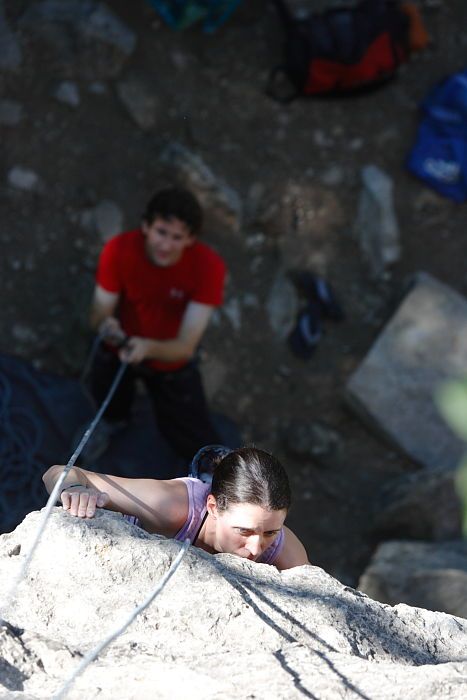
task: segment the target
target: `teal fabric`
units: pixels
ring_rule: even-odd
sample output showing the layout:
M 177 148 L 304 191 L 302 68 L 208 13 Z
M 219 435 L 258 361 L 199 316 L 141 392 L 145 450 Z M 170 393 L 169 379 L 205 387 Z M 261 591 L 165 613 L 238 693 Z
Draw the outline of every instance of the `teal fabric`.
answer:
M 203 20 L 203 28 L 205 32 L 212 32 L 225 22 L 242 0 L 149 0 L 150 3 L 167 23 L 170 26 L 175 29 L 183 29 L 199 21 Z

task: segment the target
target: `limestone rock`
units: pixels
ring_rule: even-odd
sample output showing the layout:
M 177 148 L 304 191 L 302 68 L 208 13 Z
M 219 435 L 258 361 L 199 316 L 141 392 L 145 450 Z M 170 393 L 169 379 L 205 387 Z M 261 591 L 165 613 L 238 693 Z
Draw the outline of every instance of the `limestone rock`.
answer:
M 58 101 L 67 104 L 72 107 L 78 107 L 80 103 L 80 96 L 79 89 L 76 83 L 72 81 L 62 81 L 57 87 L 54 93 L 54 95 Z
M 397 478 L 386 486 L 376 505 L 374 528 L 379 534 L 383 534 L 385 539 L 399 537 L 438 541 L 461 538 L 462 508 L 454 486 L 454 472 L 443 469 L 433 469 L 428 472 L 423 470 Z
M 307 458 L 322 464 L 330 464 L 336 461 L 340 457 L 342 450 L 342 442 L 338 433 L 329 426 L 319 421 L 300 422 L 294 421 L 284 430 L 284 439 L 286 448 L 290 453 L 302 458 Z
M 266 309 L 268 316 L 270 325 L 276 336 L 280 340 L 284 340 L 289 334 L 295 323 L 299 305 L 298 296 L 294 286 L 284 273 L 281 270 L 276 276 L 270 290 L 266 303 Z
M 358 583 L 358 589 L 377 600 L 387 604 L 403 603 L 432 610 L 440 611 L 466 618 L 467 614 L 467 543 L 460 540 L 440 543 L 397 541 L 385 542 L 378 547 L 371 561 Z
M 18 343 L 27 344 L 35 344 L 38 340 L 38 336 L 34 329 L 21 323 L 16 323 L 12 326 L 11 333 L 13 337 Z
M 148 131 L 156 126 L 159 108 L 159 103 L 157 97 L 154 93 L 154 87 L 144 84 L 144 82 L 137 78 L 130 78 L 117 84 L 117 93 L 121 101 L 128 113 L 137 125 L 144 131 Z
M 16 126 L 24 119 L 24 110 L 22 105 L 15 100 L 5 99 L 0 99 L 0 125 L 11 126 Z
M 25 679 L 36 673 L 41 671 L 40 662 L 26 647 L 21 637 L 20 631 L 7 624 L 0 627 L 0 647 L 1 651 L 0 666 L 0 684 L 5 688 L 12 691 L 22 689 L 22 685 Z
M 265 195 L 265 187 L 263 183 L 256 181 L 258 182 L 253 182 L 248 191 L 245 208 L 245 215 L 247 219 L 253 223 L 255 222 L 257 215 L 260 210 L 262 201 Z
M 192 548 L 171 580 L 157 598 L 78 679 L 66 697 L 75 700 L 98 695 L 103 699 L 186 698 L 188 686 L 191 698 L 285 699 L 354 697 L 387 700 L 421 700 L 449 688 L 443 698 L 458 700 L 464 697 L 467 666 L 465 646 L 467 620 L 401 605 L 391 609 L 340 583 L 317 567 L 305 566 L 280 573 L 273 567 L 257 564 L 229 555 L 214 556 Z M 56 693 L 85 653 L 123 622 L 132 610 L 154 589 L 180 549 L 180 544 L 142 531 L 123 521 L 120 515 L 102 511 L 93 520 L 75 520 L 56 507 L 26 577 L 4 615 L 7 625 L 0 638 L 0 654 L 9 665 L 0 665 L 0 686 L 17 698 L 45 698 Z M 0 536 L 0 601 L 4 597 L 32 542 L 41 516 L 33 511 L 13 533 Z
M 224 304 L 221 308 L 221 313 L 226 316 L 230 323 L 233 329 L 236 333 L 240 332 L 242 324 L 242 312 L 240 303 L 238 298 L 234 297 L 230 297 Z
M 80 23 L 80 29 L 84 37 L 91 41 L 97 41 L 106 43 L 116 48 L 126 56 L 130 56 L 133 52 L 136 46 L 136 36 L 109 8 L 105 3 L 97 3 L 92 9 L 87 18 L 82 17 Z
M 105 199 L 100 201 L 96 206 L 73 214 L 72 220 L 77 220 L 82 227 L 94 233 L 98 233 L 101 243 L 105 243 L 109 238 L 123 231 L 124 225 L 124 216 L 120 207 L 114 201 Z
M 17 189 L 30 192 L 40 189 L 41 185 L 40 177 L 31 169 L 21 166 L 14 166 L 9 171 L 7 177 L 9 185 Z
M 205 391 L 208 402 L 211 402 L 219 391 L 225 384 L 229 373 L 227 365 L 219 358 L 215 356 L 209 355 L 207 357 L 203 357 L 203 361 L 201 365 L 201 372 Z
M 360 197 L 357 219 L 354 226 L 356 236 L 360 242 L 361 248 L 369 263 L 372 274 L 376 277 L 380 277 L 387 267 L 398 261 L 400 255 L 399 230 L 393 200 L 393 184 L 391 178 L 376 166 L 371 165 L 363 168 L 362 173 L 363 188 Z
M 93 211 L 96 229 L 102 241 L 105 242 L 111 237 L 123 231 L 124 223 L 124 216 L 122 211 L 118 205 L 111 200 L 103 200 L 97 204 Z
M 345 172 L 343 168 L 337 164 L 333 164 L 328 167 L 321 175 L 320 179 L 323 184 L 330 187 L 336 187 L 340 185 L 344 182 L 345 178 Z
M 432 469 L 436 468 L 455 469 L 459 463 L 464 447 L 444 422 L 434 402 L 434 395 L 441 382 L 463 376 L 467 365 L 467 300 L 452 289 L 426 274 L 420 274 L 398 309 L 347 384 L 346 397 L 350 404 L 367 421 L 422 466 Z
M 162 152 L 160 156 L 160 161 L 173 169 L 180 180 L 197 196 L 205 210 L 206 220 L 211 219 L 220 229 L 225 228 L 229 231 L 238 232 L 242 221 L 243 211 L 242 203 L 237 192 L 217 177 L 211 169 L 198 154 L 192 152 L 181 144 L 175 142 L 168 145 Z

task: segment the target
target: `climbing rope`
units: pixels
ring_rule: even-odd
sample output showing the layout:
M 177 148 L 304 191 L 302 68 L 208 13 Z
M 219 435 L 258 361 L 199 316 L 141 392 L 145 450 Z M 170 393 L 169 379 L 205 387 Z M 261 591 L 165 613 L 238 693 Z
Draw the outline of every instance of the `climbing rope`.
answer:
M 106 397 L 63 470 L 54 487 L 43 510 L 42 519 L 30 548 L 0 607 L 0 627 L 6 624 L 3 614 L 8 608 L 16 595 L 19 586 L 25 577 L 46 526 L 52 510 L 61 492 L 62 484 L 88 441 L 108 406 L 119 384 L 128 364 L 123 361 L 117 371 L 111 386 Z M 180 551 L 167 572 L 162 577 L 155 588 L 140 605 L 135 608 L 123 623 L 114 630 L 83 658 L 79 665 L 53 697 L 56 700 L 64 698 L 75 681 L 109 644 L 121 635 L 136 618 L 142 612 L 151 604 L 177 570 L 188 550 L 191 541 L 186 538 Z M 14 443 L 32 456 L 40 444 L 41 436 L 39 428 L 34 434 L 33 441 L 27 425 L 23 432 L 18 428 Z M 11 388 L 0 374 L 0 419 L 10 427 L 5 417 L 13 414 L 8 411 L 11 396 Z M 91 350 L 91 360 L 95 353 L 100 337 Z M 82 375 L 84 380 L 90 361 L 89 358 Z M 18 411 L 16 417 L 20 414 L 27 418 L 28 414 L 24 412 Z M 18 483 L 16 479 L 14 488 L 18 488 Z M 6 428 L 0 422 L 0 427 Z M 9 448 L 3 448 L 4 452 Z
M 174 575 L 186 554 L 191 543 L 187 538 L 184 542 L 180 551 L 167 572 L 162 577 L 155 588 L 140 605 L 135 608 L 124 622 L 120 625 L 90 651 L 85 656 L 79 665 L 53 697 L 53 700 L 62 700 L 68 692 L 77 678 L 98 656 L 108 645 L 124 632 L 140 613 L 146 609 L 163 589 L 171 577 Z
M 102 404 L 91 423 L 87 429 L 58 479 L 51 493 L 44 509 L 42 519 L 30 549 L 18 573 L 9 589 L 3 602 L 0 606 L 0 625 L 4 624 L 3 612 L 8 608 L 16 593 L 18 587 L 25 576 L 46 525 L 51 512 L 59 496 L 63 482 L 71 469 L 74 465 L 81 452 L 91 436 L 112 398 L 128 365 L 123 361 L 117 371 L 109 391 Z

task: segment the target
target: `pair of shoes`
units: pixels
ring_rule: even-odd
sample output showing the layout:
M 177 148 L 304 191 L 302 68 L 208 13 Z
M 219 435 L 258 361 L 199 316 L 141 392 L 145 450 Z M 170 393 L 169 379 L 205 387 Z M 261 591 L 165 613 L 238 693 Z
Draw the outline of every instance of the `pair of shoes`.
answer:
M 299 312 L 296 324 L 288 338 L 289 345 L 294 354 L 302 359 L 309 359 L 313 354 L 322 335 L 321 326 L 321 319 L 320 308 L 316 302 L 309 302 L 307 306 Z
M 306 360 L 310 358 L 314 352 L 318 343 L 322 336 L 321 321 L 323 317 L 338 321 L 343 320 L 345 315 L 329 283 L 323 278 L 306 271 L 302 271 L 294 274 L 292 278 L 298 290 L 307 300 L 306 306 L 299 312 L 296 323 L 288 339 L 289 345 L 294 354 L 301 358 Z
M 324 316 L 332 320 L 339 321 L 345 318 L 344 312 L 330 284 L 324 278 L 314 275 L 310 272 L 306 271 L 301 271 L 296 276 L 296 286 L 308 300 L 317 302 L 319 305 Z
M 128 426 L 128 421 L 120 420 L 122 421 L 113 422 L 101 419 L 88 439 L 78 457 L 81 463 L 91 464 L 104 454 L 108 448 L 113 437 Z M 72 444 L 73 451 L 76 449 L 89 425 L 89 423 L 84 426 L 81 426 L 75 435 Z

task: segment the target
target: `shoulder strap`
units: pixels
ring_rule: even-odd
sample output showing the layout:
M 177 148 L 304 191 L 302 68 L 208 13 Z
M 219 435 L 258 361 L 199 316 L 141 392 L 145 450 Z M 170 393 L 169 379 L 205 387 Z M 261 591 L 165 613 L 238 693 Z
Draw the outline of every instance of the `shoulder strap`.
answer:
M 207 509 L 202 519 L 199 527 L 191 543 L 194 546 L 200 534 L 202 528 L 206 520 L 208 515 Z

